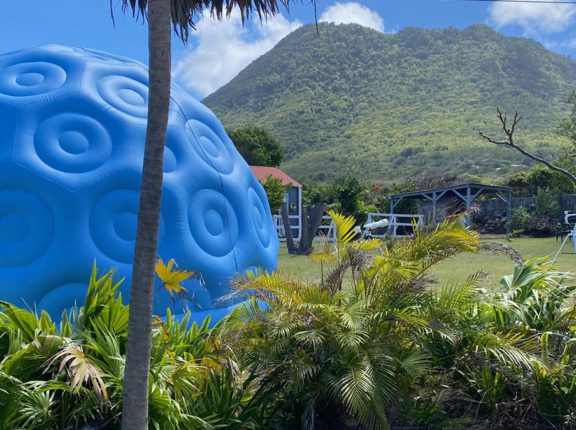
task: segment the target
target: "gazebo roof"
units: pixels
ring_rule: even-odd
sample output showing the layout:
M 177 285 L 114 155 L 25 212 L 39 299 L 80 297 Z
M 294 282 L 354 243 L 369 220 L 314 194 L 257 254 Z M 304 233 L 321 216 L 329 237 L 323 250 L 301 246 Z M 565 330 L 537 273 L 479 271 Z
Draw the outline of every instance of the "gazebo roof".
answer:
M 507 231 L 510 233 L 512 188 L 509 187 L 472 183 L 463 184 L 424 190 L 395 194 L 387 196 L 390 200 L 390 213 L 393 214 L 396 206 L 404 199 L 425 199 L 432 203 L 433 217 L 433 223 L 437 223 L 437 202 L 441 199 L 448 193 L 450 193 L 462 200 L 466 206 L 466 225 L 470 226 L 471 218 L 469 211 L 473 202 L 481 195 L 485 193 L 492 193 L 507 204 Z
M 441 194 L 443 195 L 447 192 L 452 191 L 457 194 L 468 189 L 470 189 L 473 194 L 479 194 L 483 192 L 490 192 L 511 191 L 512 187 L 490 185 L 475 183 L 464 183 L 466 184 L 455 185 L 430 189 L 394 194 L 386 196 L 392 199 L 417 197 L 428 198 L 428 195 L 433 194 Z

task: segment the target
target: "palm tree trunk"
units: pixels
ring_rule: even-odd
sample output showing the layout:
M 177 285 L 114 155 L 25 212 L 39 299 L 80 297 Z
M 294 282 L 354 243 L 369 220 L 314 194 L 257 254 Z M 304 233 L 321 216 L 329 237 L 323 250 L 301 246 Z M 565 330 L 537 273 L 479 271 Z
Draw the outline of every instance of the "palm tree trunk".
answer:
M 149 58 L 149 83 L 148 116 L 135 248 L 133 265 L 126 361 L 124 376 L 124 394 L 122 424 L 122 430 L 144 430 L 148 428 L 148 379 L 150 367 L 152 308 L 155 268 L 156 263 L 163 176 L 163 160 L 170 101 L 171 67 L 171 0 L 148 0 Z

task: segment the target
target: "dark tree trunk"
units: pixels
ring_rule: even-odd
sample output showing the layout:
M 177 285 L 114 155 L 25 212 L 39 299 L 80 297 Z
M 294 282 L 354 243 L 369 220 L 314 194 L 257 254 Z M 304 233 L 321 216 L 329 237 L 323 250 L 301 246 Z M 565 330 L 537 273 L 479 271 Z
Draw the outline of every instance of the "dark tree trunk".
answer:
M 164 151 L 169 111 L 171 75 L 171 0 L 148 0 L 149 56 L 149 80 L 148 117 L 135 247 L 133 266 L 126 360 L 124 376 L 124 393 L 122 423 L 122 430 L 146 430 L 148 426 L 148 384 L 150 365 L 152 309 L 155 269 L 157 254 L 159 223 L 162 193 Z
M 288 208 L 288 204 L 284 203 L 282 206 L 281 213 L 284 229 L 286 240 L 287 248 L 289 254 L 295 254 L 296 250 L 293 239 L 291 226 L 289 216 Z
M 309 226 L 309 237 L 313 240 L 316 235 L 316 233 L 322 222 L 322 219 L 325 213 L 327 205 L 324 203 L 318 203 L 312 207 L 310 213 L 308 222 Z
M 312 252 L 308 252 L 309 247 L 310 249 L 315 234 L 313 233 L 311 238 L 309 232 L 308 207 L 302 207 L 301 222 L 301 230 L 299 248 L 298 253 L 302 255 L 307 255 Z
M 301 238 L 298 248 L 295 247 L 290 228 L 286 229 L 286 225 L 290 226 L 287 207 L 285 204 L 282 209 L 282 218 L 285 228 L 287 246 L 289 254 L 308 255 L 312 253 L 313 249 L 312 244 L 322 220 L 324 214 L 326 209 L 326 204 L 321 203 L 309 208 L 306 207 L 302 208 L 301 223 Z

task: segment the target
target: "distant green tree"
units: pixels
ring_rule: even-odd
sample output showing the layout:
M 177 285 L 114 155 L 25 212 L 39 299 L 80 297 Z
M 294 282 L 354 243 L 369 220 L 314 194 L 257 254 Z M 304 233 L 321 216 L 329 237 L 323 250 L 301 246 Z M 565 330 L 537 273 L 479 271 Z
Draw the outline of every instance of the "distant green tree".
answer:
M 348 216 L 354 216 L 358 221 L 362 222 L 366 217 L 364 211 L 364 204 L 362 200 L 362 195 L 366 189 L 366 186 L 359 181 L 358 178 L 352 175 L 339 176 L 332 187 L 332 193 L 334 201 L 338 206 L 338 210 L 342 213 Z
M 539 188 L 535 196 L 534 204 L 528 208 L 522 207 L 514 209 L 512 219 L 512 228 L 515 232 L 519 232 L 536 237 L 542 237 L 551 236 L 558 230 L 558 223 L 561 218 L 561 209 L 557 197 L 552 194 L 548 188 Z
M 562 174 L 538 165 L 527 171 L 520 172 L 512 176 L 507 180 L 506 185 L 512 187 L 515 196 L 535 196 L 540 189 L 547 189 L 552 195 L 556 195 L 566 193 L 574 193 L 576 186 L 569 178 Z
M 561 212 L 559 203 L 557 198 L 551 193 L 549 189 L 545 188 L 543 189 L 539 189 L 536 195 L 534 203 L 534 212 L 536 217 L 542 218 L 546 218 L 554 221 L 560 219 Z
M 263 186 L 266 192 L 270 207 L 271 212 L 274 214 L 278 212 L 281 208 L 283 203 L 284 196 L 287 191 L 289 187 L 283 184 L 281 180 L 268 176 L 262 183 Z
M 279 166 L 283 159 L 284 153 L 283 148 L 277 139 L 262 128 L 258 127 L 250 127 L 248 128 L 241 128 L 234 130 L 227 130 L 228 135 L 233 142 L 240 153 L 249 165 L 274 166 Z
M 303 203 L 306 205 L 313 205 L 319 203 L 323 203 L 330 204 L 334 202 L 333 190 L 333 186 L 329 184 L 325 184 L 310 182 L 303 184 L 302 188 L 303 196 Z

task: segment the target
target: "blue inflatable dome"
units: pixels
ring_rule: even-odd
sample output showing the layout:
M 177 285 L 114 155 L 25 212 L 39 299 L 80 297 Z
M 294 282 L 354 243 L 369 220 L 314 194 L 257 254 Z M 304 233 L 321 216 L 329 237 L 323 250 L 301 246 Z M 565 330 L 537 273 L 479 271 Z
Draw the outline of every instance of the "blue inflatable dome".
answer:
M 147 117 L 147 68 L 138 62 L 90 50 L 58 46 L 45 47 L 0 55 L 0 299 L 33 309 L 44 309 L 57 318 L 64 309 L 83 302 L 93 261 L 103 270 L 114 267 L 125 280 L 121 288 L 124 299 L 128 299 Z M 217 317 L 228 311 L 218 299 L 229 292 L 230 281 L 237 273 L 256 268 L 273 271 L 277 262 L 278 242 L 265 192 L 237 151 L 214 114 L 179 88 L 173 85 L 165 158 L 163 198 L 160 231 L 159 258 L 175 260 L 180 268 L 199 272 L 201 277 L 187 283 L 188 297 L 174 300 L 162 289 L 158 288 L 155 295 L 155 312 L 162 315 L 169 306 L 176 314 L 192 308 L 198 320 L 208 312 Z

